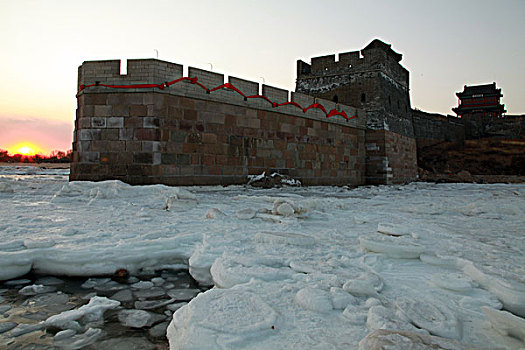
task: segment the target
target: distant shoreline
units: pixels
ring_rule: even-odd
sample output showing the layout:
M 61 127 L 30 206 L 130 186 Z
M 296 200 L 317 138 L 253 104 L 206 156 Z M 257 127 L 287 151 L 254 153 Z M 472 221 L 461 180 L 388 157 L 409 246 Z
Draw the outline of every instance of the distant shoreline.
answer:
M 71 164 L 67 163 L 24 163 L 20 162 L 14 163 L 4 162 L 0 162 L 0 166 L 13 166 L 17 167 L 24 166 L 28 166 L 37 167 L 45 169 L 47 168 L 50 169 L 69 169 Z

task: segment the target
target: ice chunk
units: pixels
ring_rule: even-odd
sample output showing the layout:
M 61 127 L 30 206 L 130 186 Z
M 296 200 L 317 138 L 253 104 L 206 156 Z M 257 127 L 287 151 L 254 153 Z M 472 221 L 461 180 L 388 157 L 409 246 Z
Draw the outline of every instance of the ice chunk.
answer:
M 482 349 L 490 350 L 488 348 L 481 348 L 477 346 L 461 343 L 458 341 L 435 336 L 424 335 L 416 333 L 399 330 L 378 329 L 368 335 L 359 342 L 359 350 L 394 349 L 442 350 L 461 350 Z
M 343 315 L 351 324 L 356 325 L 362 325 L 366 323 L 367 321 L 367 314 L 364 310 L 359 307 L 355 305 L 349 305 L 343 310 Z
M 87 331 L 81 334 L 75 335 L 71 337 L 60 340 L 60 339 L 55 341 L 55 345 L 63 349 L 68 350 L 72 350 L 81 349 L 97 341 L 103 334 L 102 329 L 89 328 Z
M 109 280 L 111 281 L 109 281 L 105 283 L 99 284 L 93 287 L 96 291 L 103 292 L 108 292 L 122 290 L 128 288 L 128 286 L 124 284 L 121 284 L 115 281 Z
M 310 264 L 302 262 L 303 261 L 290 261 L 289 265 L 291 269 L 292 269 L 297 272 L 304 273 L 313 273 L 317 271 L 318 270 L 318 266 L 314 266 Z
M 165 282 L 165 280 L 163 278 L 159 277 L 154 277 L 156 278 L 152 278 L 151 281 L 155 286 L 162 286 Z
M 224 334 L 221 340 L 229 345 L 224 348 L 239 348 L 243 342 L 239 339 L 257 339 L 261 342 L 273 332 L 272 327 L 275 327 L 277 320 L 277 313 L 257 295 L 233 288 L 228 290 L 220 289 L 212 289 L 200 294 L 188 304 L 176 311 L 167 330 L 167 335 L 172 347 L 191 346 L 195 349 L 202 348 L 209 348 L 215 344 L 219 335 Z M 240 341 L 234 347 L 230 342 Z
M 31 280 L 25 279 L 21 279 L 17 280 L 11 280 L 4 282 L 4 285 L 8 286 L 12 286 L 23 285 L 31 283 Z
M 236 217 L 239 219 L 244 220 L 248 220 L 253 218 L 256 216 L 256 212 L 254 209 L 250 208 L 247 208 L 239 210 L 236 213 Z
M 41 323 L 37 323 L 39 324 L 19 324 L 16 328 L 12 329 L 11 334 L 11 336 L 16 337 L 26 334 L 31 333 L 36 331 L 40 331 L 44 329 L 44 325 Z
M 343 310 L 349 305 L 355 304 L 356 303 L 356 299 L 352 295 L 340 288 L 335 287 L 331 287 L 330 292 L 330 296 L 332 303 L 333 309 L 338 309 Z
M 154 286 L 153 282 L 149 281 L 139 281 L 139 282 L 132 284 L 131 287 L 137 289 L 148 289 L 153 287 Z
M 368 298 L 365 303 L 365 307 L 370 308 L 374 306 L 378 306 L 381 305 L 381 301 L 379 299 L 372 297 L 370 298 Z
M 119 311 L 118 317 L 119 321 L 125 326 L 133 328 L 141 328 L 149 326 L 151 321 L 151 313 L 143 310 L 126 310 Z
M 164 296 L 166 292 L 163 288 L 157 287 L 152 287 L 148 289 L 142 289 L 134 291 L 133 293 L 136 298 L 152 298 Z
M 132 290 L 126 289 L 119 291 L 112 296 L 111 295 L 111 299 L 116 300 L 122 302 L 127 302 L 132 300 L 133 298 Z
M 383 253 L 392 258 L 417 259 L 425 251 L 425 247 L 412 241 L 411 239 L 403 237 L 399 237 L 387 236 L 379 234 L 373 234 L 371 235 L 363 236 L 359 237 L 360 245 L 363 248 L 372 252 Z
M 27 296 L 31 296 L 46 293 L 53 292 L 57 289 L 55 287 L 51 286 L 38 285 L 34 284 L 36 285 L 27 286 L 23 288 L 19 291 L 19 294 Z
M 405 227 L 401 225 L 396 225 L 389 223 L 378 223 L 378 226 L 377 231 L 380 233 L 388 235 L 397 236 L 411 235 L 411 232 Z
M 315 244 L 314 238 L 302 234 L 285 232 L 258 232 L 254 238 L 255 242 L 262 243 L 303 246 L 306 247 L 311 246 Z
M 497 296 L 502 301 L 505 308 L 513 313 L 523 317 L 525 317 L 525 285 L 517 281 L 509 280 L 504 280 L 492 275 L 488 275 L 479 269 L 470 261 L 462 260 L 463 270 L 472 280 L 480 284 L 481 286 Z
M 165 306 L 176 301 L 176 299 L 168 299 L 166 300 L 155 300 L 137 301 L 134 303 L 135 309 L 150 310 L 157 309 L 157 308 Z
M 426 263 L 426 264 L 438 266 L 448 268 L 456 268 L 458 265 L 458 258 L 449 256 L 443 256 L 431 253 L 424 253 L 420 255 L 420 260 Z
M 172 196 L 168 198 L 166 208 L 168 211 L 172 211 L 177 212 L 187 211 L 196 207 L 198 203 L 197 202 L 196 198 L 182 198 L 178 195 L 176 196 Z
M 11 306 L 9 305 L 0 305 L 0 314 L 3 314 L 11 309 Z
M 293 216 L 294 214 L 294 210 L 292 206 L 290 204 L 286 203 L 282 203 L 276 208 L 276 212 L 278 215 L 287 216 Z
M 458 273 L 448 273 L 446 274 L 435 274 L 430 277 L 430 281 L 435 285 L 441 288 L 448 290 L 460 292 L 465 292 L 473 288 L 473 285 L 471 279 Z
M 383 289 L 383 282 L 380 276 L 376 274 L 370 273 L 364 273 L 357 278 L 347 281 L 343 286 L 343 290 L 356 296 L 374 296 Z
M 90 278 L 80 286 L 83 288 L 88 289 L 89 289 L 105 284 L 111 281 L 111 279 L 109 278 Z
M 39 294 L 30 298 L 26 300 L 21 305 L 25 307 L 38 308 L 45 308 L 48 312 L 57 313 L 70 309 L 74 307 L 72 304 L 68 304 L 69 300 L 69 295 L 61 292 L 51 293 Z
M 195 297 L 195 296 L 201 292 L 199 289 L 172 289 L 167 292 L 167 293 L 170 297 L 176 300 L 181 301 L 186 301 L 190 300 Z
M 412 331 L 424 334 L 429 334 L 428 331 L 416 327 L 408 321 L 405 321 L 403 317 L 399 317 L 390 309 L 381 305 L 376 305 L 369 308 L 367 316 L 367 320 L 366 325 L 369 330 L 386 329 L 394 329 Z
M 184 306 L 188 304 L 187 302 L 181 302 L 177 303 L 169 304 L 167 306 L 167 309 L 173 312 L 177 311 L 179 309 Z
M 432 334 L 448 338 L 457 339 L 461 339 L 461 327 L 454 313 L 445 305 L 436 299 L 414 299 L 400 298 L 396 300 L 396 306 L 401 315 L 407 318 L 412 323 L 418 327 L 428 330 Z
M 226 258 L 218 258 L 215 261 L 210 270 L 213 277 L 213 280 L 216 286 L 222 288 L 230 288 L 235 285 L 245 283 L 249 281 L 253 278 L 259 280 L 269 281 L 278 280 L 283 280 L 291 277 L 291 270 L 287 268 L 276 268 L 259 264 L 253 264 L 253 266 L 246 266 L 239 262 Z
M 329 312 L 333 309 L 333 305 L 329 293 L 323 290 L 310 288 L 308 287 L 302 289 L 296 293 L 295 299 L 297 304 L 307 310 L 323 313 Z
M 103 297 L 93 296 L 88 304 L 82 306 L 78 309 L 66 311 L 48 318 L 43 324 L 47 327 L 54 327 L 62 329 L 67 329 L 75 326 L 73 321 L 83 318 L 89 321 L 101 320 L 104 312 L 109 309 L 113 309 L 119 306 L 120 302 Z
M 169 322 L 162 322 L 164 323 L 160 323 L 152 327 L 148 332 L 148 334 L 154 338 L 165 338 L 166 336 L 166 331 L 169 324 Z
M 35 284 L 40 284 L 48 286 L 56 286 L 64 284 L 65 282 L 62 280 L 52 276 L 46 276 L 44 277 L 38 278 L 35 282 Z
M 0 245 L 0 251 L 5 252 L 11 252 L 26 249 L 25 245 L 23 240 L 11 240 L 13 241 L 6 240 L 8 241 L 1 242 Z
M 206 219 L 215 219 L 220 218 L 225 216 L 225 214 L 220 210 L 216 208 L 210 208 L 206 213 Z
M 3 322 L 1 323 L 0 324 L 0 334 L 4 333 L 16 327 L 18 324 L 14 322 Z
M 497 310 L 486 306 L 480 307 L 484 313 L 489 320 L 493 328 L 494 328 L 499 332 L 505 335 L 510 335 L 519 339 L 525 342 L 525 319 L 514 315 L 510 312 Z
M 57 332 L 53 338 L 54 341 L 57 342 L 73 337 L 76 333 L 76 331 L 71 329 L 67 329 L 62 331 Z
M 14 278 L 22 276 L 30 272 L 33 264 L 33 260 L 29 257 L 24 254 L 19 254 L 15 252 L 11 253 L 0 253 L 0 281 L 4 280 L 8 280 Z M 18 281 L 8 281 L 4 283 L 7 285 L 16 285 Z M 23 284 L 31 283 L 31 281 L 28 282 Z
M 210 269 L 212 265 L 216 258 L 216 255 L 204 252 L 204 246 L 198 246 L 190 257 L 189 262 L 189 272 L 193 278 L 201 284 L 201 285 L 210 286 L 214 284 L 213 279 L 211 275 Z
M 48 238 L 44 238 L 38 239 L 33 238 L 31 239 L 27 239 L 24 241 L 24 245 L 27 249 L 48 248 L 52 247 L 57 243 L 52 239 Z

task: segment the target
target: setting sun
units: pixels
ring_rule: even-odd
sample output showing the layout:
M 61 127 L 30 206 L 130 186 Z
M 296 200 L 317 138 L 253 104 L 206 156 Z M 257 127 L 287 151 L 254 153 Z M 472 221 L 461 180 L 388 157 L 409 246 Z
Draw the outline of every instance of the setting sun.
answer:
M 12 146 L 13 147 L 9 147 L 9 153 L 12 154 L 20 154 L 26 156 L 32 156 L 37 154 L 41 152 L 40 147 L 32 143 L 28 142 L 23 142 Z
M 27 146 L 20 147 L 17 153 L 19 153 L 23 155 L 34 155 L 35 153 L 35 152 L 31 147 Z

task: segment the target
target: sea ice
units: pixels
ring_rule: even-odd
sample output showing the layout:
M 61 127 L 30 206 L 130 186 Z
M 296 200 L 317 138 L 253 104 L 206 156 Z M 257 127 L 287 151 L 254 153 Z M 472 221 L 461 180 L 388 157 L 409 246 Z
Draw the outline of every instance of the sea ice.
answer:
M 167 293 L 170 297 L 178 301 L 186 301 L 190 300 L 200 293 L 200 290 L 196 289 L 172 289 L 167 292 Z
M 225 214 L 220 210 L 216 208 L 210 208 L 206 213 L 206 219 L 215 219 L 220 218 L 225 216 Z
M 18 324 L 14 322 L 3 322 L 1 323 L 0 324 L 0 334 L 4 333 L 16 327 Z
M 406 239 L 403 237 L 386 236 L 381 234 L 370 234 L 370 235 L 359 237 L 360 246 L 372 252 L 382 253 L 392 258 L 415 259 L 419 258 L 421 254 L 425 251 L 425 247 L 419 244 L 415 243 L 410 239 Z
M 118 317 L 120 322 L 125 326 L 135 328 L 141 328 L 146 327 L 151 325 L 152 321 L 152 314 L 146 311 L 142 310 L 130 310 L 126 309 L 119 312 Z
M 104 312 L 109 309 L 113 309 L 119 306 L 120 302 L 103 297 L 96 296 L 91 298 L 89 303 L 80 307 L 80 308 L 63 312 L 52 316 L 43 322 L 44 327 L 53 327 L 61 329 L 78 328 L 78 324 L 76 321 L 82 318 L 88 321 L 101 320 Z
M 510 313 L 506 311 L 502 311 L 498 310 L 485 306 L 481 307 L 481 308 L 486 316 L 489 320 L 493 328 L 505 335 L 510 335 L 515 337 L 525 342 L 525 319 L 521 318 Z
M 236 213 L 236 217 L 239 219 L 244 220 L 248 220 L 253 218 L 256 216 L 256 212 L 254 209 L 250 208 L 247 208 L 239 210 Z
M 139 282 L 132 284 L 131 287 L 135 289 L 148 289 L 153 287 L 154 285 L 154 283 L 150 281 L 139 281 Z
M 56 340 L 55 345 L 62 349 L 68 350 L 72 350 L 81 349 L 97 341 L 101 337 L 103 333 L 101 329 L 89 328 L 86 332 L 79 334 L 73 336 L 68 338 Z
M 447 306 L 436 300 L 412 299 L 400 298 L 396 301 L 396 305 L 400 314 L 408 319 L 412 323 L 418 327 L 427 330 L 432 334 L 453 339 L 461 339 L 461 327 L 455 315 Z
M 255 242 L 261 243 L 278 244 L 289 245 L 308 246 L 312 246 L 315 242 L 314 238 L 306 235 L 296 233 L 282 232 L 258 232 L 254 238 Z
M 257 189 L 242 186 L 204 187 L 131 186 L 118 181 L 86 182 L 67 182 L 67 171 L 51 175 L 38 169 L 37 175 L 23 175 L 24 169 L 0 167 L 0 260 L 0 281 L 18 278 L 31 271 L 51 276 L 113 276 L 119 268 L 148 279 L 153 271 L 170 267 L 187 268 L 198 284 L 216 287 L 203 293 L 193 292 L 183 300 L 194 297 L 188 304 L 172 303 L 165 307 L 174 312 L 167 332 L 172 349 L 212 349 L 229 348 L 262 349 L 304 348 L 313 349 L 356 349 L 369 332 L 382 327 L 401 329 L 411 333 L 428 332 L 484 347 L 518 349 L 514 321 L 506 315 L 503 322 L 491 313 L 495 325 L 491 327 L 480 307 L 502 308 L 518 317 L 525 317 L 525 243 L 522 232 L 525 215 L 525 184 L 440 184 L 414 183 L 402 186 L 361 187 L 354 189 L 334 187 L 312 187 Z M 129 292 L 156 291 L 165 293 L 175 288 L 177 277 L 162 275 L 166 282 L 143 290 L 131 289 L 132 280 L 118 283 L 108 278 L 86 280 L 85 287 L 116 297 L 124 293 L 140 307 L 155 307 L 154 300 L 134 300 Z M 58 317 L 81 333 L 90 325 L 89 316 L 84 317 L 77 310 L 63 311 L 71 305 L 68 294 L 46 293 L 28 298 L 33 302 L 56 302 Z M 396 333 L 379 337 L 393 340 L 393 348 L 401 348 L 406 344 L 432 344 L 437 338 L 423 339 Z M 4 334 L 18 334 L 41 329 L 20 325 Z M 34 282 L 6 282 L 18 290 Z M 157 303 L 172 301 L 164 294 Z M 31 317 L 42 317 L 34 307 Z
M 198 348 L 199 344 L 206 344 L 210 347 L 217 347 L 212 344 L 222 343 L 235 347 L 235 344 L 243 344 L 243 339 L 257 340 L 260 344 L 270 334 L 277 321 L 277 313 L 267 304 L 255 295 L 232 288 L 228 290 L 220 289 L 212 289 L 199 295 L 188 304 L 175 312 L 173 319 L 168 327 L 167 332 L 169 339 L 178 339 L 177 348 Z
M 331 311 L 333 309 L 333 305 L 329 293 L 323 290 L 310 288 L 304 288 L 297 292 L 295 299 L 298 305 L 299 305 L 305 309 L 317 312 L 322 312 L 322 313 Z
M 394 349 L 435 350 L 470 350 L 474 348 L 481 350 L 485 349 L 488 350 L 492 349 L 465 344 L 458 341 L 435 336 L 424 335 L 417 333 L 409 332 L 402 330 L 392 330 L 380 329 L 371 333 L 359 343 L 359 350 Z
M 36 285 L 27 286 L 23 288 L 19 291 L 19 294 L 26 296 L 31 296 L 46 293 L 53 292 L 57 289 L 55 287 L 51 286 L 38 285 L 34 284 Z

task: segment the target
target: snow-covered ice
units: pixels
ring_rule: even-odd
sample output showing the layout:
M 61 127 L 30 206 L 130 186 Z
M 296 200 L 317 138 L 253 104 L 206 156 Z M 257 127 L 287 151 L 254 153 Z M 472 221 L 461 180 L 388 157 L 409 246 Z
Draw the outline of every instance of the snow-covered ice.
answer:
M 417 183 L 401 186 L 362 187 L 355 189 L 331 187 L 290 187 L 265 190 L 241 187 L 202 187 L 130 186 L 118 181 L 67 183 L 67 170 L 32 170 L 30 176 L 20 168 L 0 166 L 0 280 L 19 279 L 31 270 L 49 275 L 93 276 L 110 275 L 120 268 L 135 273 L 143 269 L 187 267 L 198 282 L 216 287 L 202 293 L 197 290 L 161 292 L 171 281 L 159 279 L 137 283 L 131 293 L 159 294 L 158 302 L 174 312 L 167 329 L 171 349 L 283 349 L 296 348 L 319 349 L 369 349 L 370 344 L 440 344 L 448 349 L 467 349 L 470 343 L 479 347 L 519 349 L 524 347 L 525 289 L 525 184 L 439 184 Z M 92 299 L 89 308 L 65 311 L 45 320 L 41 326 L 73 329 L 80 318 L 98 318 L 104 309 L 112 308 L 131 297 L 118 282 L 102 278 L 90 278 L 84 286 L 116 296 L 106 300 Z M 150 319 L 151 302 L 139 302 L 140 310 L 122 313 L 121 322 L 131 326 L 161 322 L 154 332 L 163 332 L 166 320 Z M 79 333 L 57 333 L 57 340 L 77 348 L 100 338 L 99 330 L 94 329 Z M 15 282 L 37 298 L 48 295 L 57 280 L 45 279 L 33 285 L 23 281 Z M 33 331 L 19 326 L 11 331 L 16 334 Z M 188 304 L 173 302 L 193 298 Z

